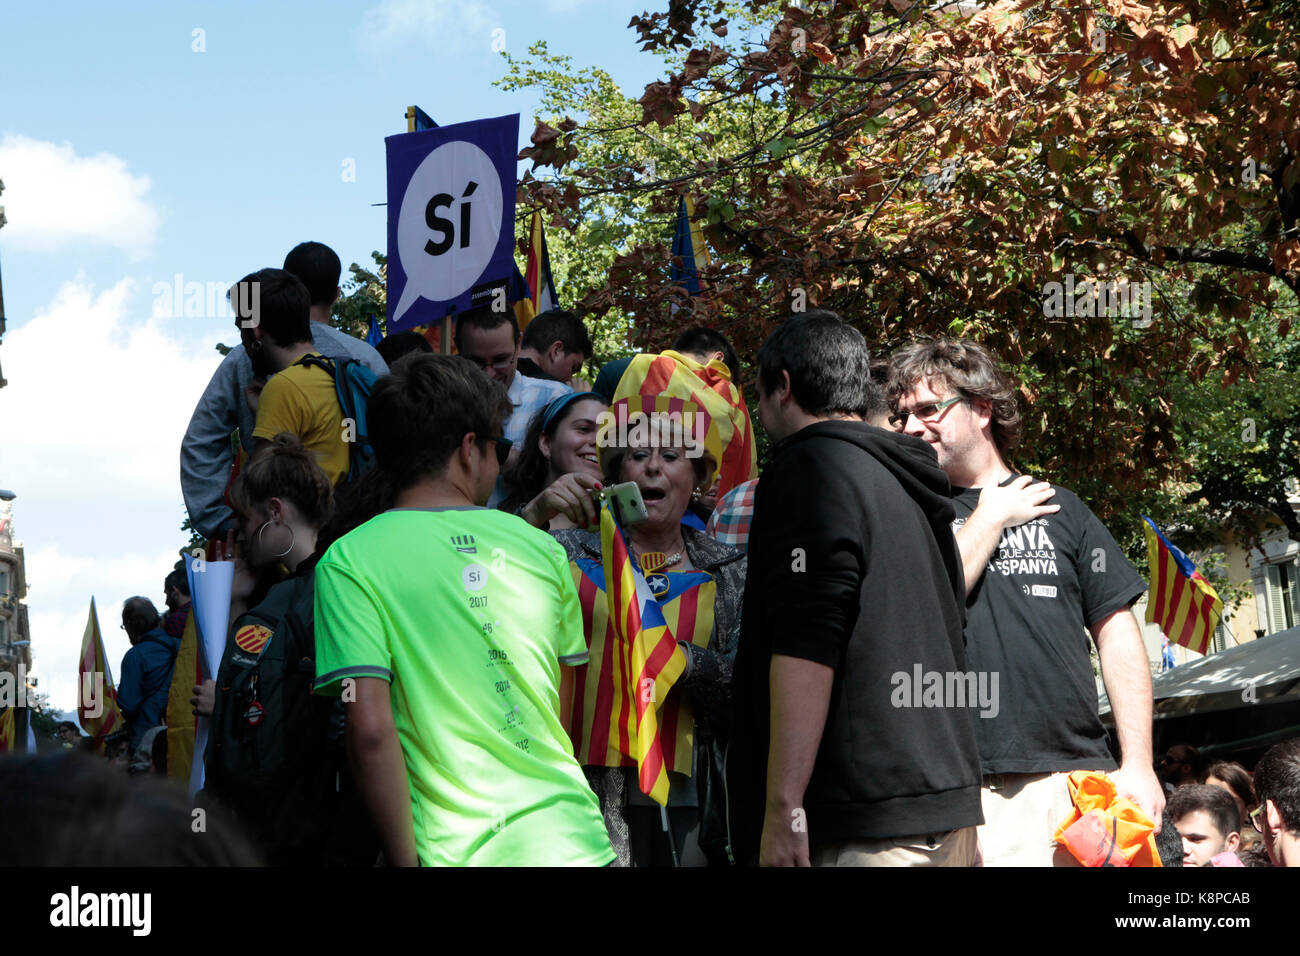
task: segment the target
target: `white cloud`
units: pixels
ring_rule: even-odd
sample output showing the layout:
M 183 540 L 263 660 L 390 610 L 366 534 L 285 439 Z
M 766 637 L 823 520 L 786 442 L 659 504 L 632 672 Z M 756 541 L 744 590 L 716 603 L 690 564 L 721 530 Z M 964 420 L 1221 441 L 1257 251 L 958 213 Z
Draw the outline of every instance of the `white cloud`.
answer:
M 3 349 L 4 371 L 9 384 L 0 395 L 8 409 L 3 464 L 4 486 L 15 490 L 14 531 L 25 544 L 30 591 L 27 598 L 35 672 L 56 708 L 74 706 L 78 657 L 91 595 L 95 596 L 112 672 L 117 678 L 127 643 L 118 626 L 123 599 L 143 593 L 162 609 L 162 578 L 171 570 L 184 539 L 178 527 L 184 515 L 179 484 L 179 445 L 194 406 L 220 360 L 207 341 L 185 347 L 168 334 L 183 320 L 150 317 L 148 302 L 132 305 L 133 280 L 125 279 L 99 293 L 81 276 L 61 286 L 53 301 L 26 324 L 7 333 Z
M 8 134 L 0 143 L 0 175 L 6 187 L 1 199 L 9 222 L 4 235 L 8 241 L 22 243 L 25 248 L 43 251 L 70 244 L 96 243 L 117 247 L 136 255 L 147 251 L 153 242 L 161 219 L 146 197 L 151 185 L 147 177 L 132 175 L 123 159 L 108 153 L 79 157 L 69 143 L 61 145 Z
M 357 33 L 358 41 L 364 52 L 375 56 L 415 40 L 426 46 L 440 45 L 452 49 L 475 45 L 477 37 L 486 51 L 491 31 L 500 25 L 500 18 L 492 8 L 479 0 L 384 0 L 364 12 Z
M 52 304 L 25 325 L 8 333 L 4 345 L 4 371 L 9 384 L 3 396 L 28 413 L 15 415 L 6 422 L 6 470 L 25 461 L 34 467 L 27 478 L 62 494 L 86 494 L 88 478 L 98 483 L 94 498 L 112 500 L 106 491 L 116 485 L 130 498 L 177 497 L 179 440 L 219 357 L 215 355 L 187 356 L 179 344 L 163 334 L 164 326 L 181 320 L 129 316 L 127 302 L 135 283 L 127 278 L 97 296 L 83 276 L 61 286 Z

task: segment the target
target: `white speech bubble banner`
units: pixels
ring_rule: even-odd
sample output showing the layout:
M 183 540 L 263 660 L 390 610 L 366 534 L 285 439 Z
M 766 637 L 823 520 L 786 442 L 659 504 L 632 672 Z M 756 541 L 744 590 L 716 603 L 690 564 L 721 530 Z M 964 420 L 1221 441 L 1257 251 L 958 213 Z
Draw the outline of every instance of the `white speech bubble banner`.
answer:
M 401 319 L 422 298 L 436 305 L 452 303 L 482 281 L 508 278 L 510 265 L 508 261 L 499 270 L 503 275 L 484 275 L 503 249 L 503 231 L 513 223 L 513 208 L 507 217 L 506 203 L 513 207 L 514 181 L 503 183 L 498 163 L 489 152 L 495 148 L 487 126 L 500 123 L 499 119 L 447 127 L 421 135 L 456 136 L 436 146 L 417 164 L 404 185 L 390 181 L 390 218 L 397 190 L 401 189 L 395 231 L 390 221 L 390 256 L 395 253 L 398 269 L 389 269 L 390 301 L 396 301 L 388 321 L 397 329 L 413 323 Z M 514 238 L 512 231 L 504 245 L 508 259 Z M 518 116 L 506 118 L 517 136 Z

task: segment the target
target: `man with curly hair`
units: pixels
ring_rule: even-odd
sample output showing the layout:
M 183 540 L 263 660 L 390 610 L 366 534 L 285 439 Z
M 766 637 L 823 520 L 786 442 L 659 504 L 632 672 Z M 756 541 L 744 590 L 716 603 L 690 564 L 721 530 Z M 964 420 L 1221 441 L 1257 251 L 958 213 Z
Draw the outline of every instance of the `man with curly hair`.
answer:
M 1130 609 L 1147 587 L 1102 523 L 1076 495 L 1061 486 L 1034 483 L 1007 463 L 1021 435 L 1016 386 L 988 350 L 973 341 L 939 338 L 919 341 L 894 352 L 888 392 L 897 426 L 930 444 L 951 482 L 957 516 L 953 524 L 962 559 L 967 595 L 966 656 L 969 669 L 999 675 L 1001 700 L 996 716 L 975 721 L 983 774 L 981 848 L 985 865 L 1072 865 L 1073 858 L 1051 840 L 1054 829 L 1072 808 L 1065 777 L 1073 770 L 1109 771 L 1120 795 L 1132 797 L 1159 825 L 1165 800 L 1153 768 L 1151 734 L 1152 693 L 1150 672 L 1137 622 Z M 1087 638 L 1089 632 L 1097 648 L 1102 673 L 1114 713 L 1123 762 L 1117 771 L 1099 717 Z M 1038 514 L 1028 518 L 1012 500 L 1039 487 Z

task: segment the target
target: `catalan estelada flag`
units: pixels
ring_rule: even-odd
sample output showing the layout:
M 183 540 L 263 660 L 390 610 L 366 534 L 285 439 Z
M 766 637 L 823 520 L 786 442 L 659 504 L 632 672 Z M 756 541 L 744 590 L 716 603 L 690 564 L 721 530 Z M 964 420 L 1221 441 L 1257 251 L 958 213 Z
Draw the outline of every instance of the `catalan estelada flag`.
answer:
M 635 397 L 684 399 L 699 404 L 710 416 L 710 432 L 707 447 L 718 465 L 719 498 L 740 483 L 757 477 L 756 449 L 751 419 L 741 390 L 731 381 L 731 373 L 723 363 L 715 360 L 704 366 L 691 358 L 670 349 L 660 354 L 641 354 L 634 357 L 621 378 L 614 395 L 614 403 Z
M 15 735 L 16 731 L 15 710 L 12 706 L 0 712 L 0 753 L 14 751 Z
M 698 295 L 702 292 L 698 273 L 711 262 L 699 223 L 691 221 L 695 210 L 690 196 L 680 197 L 672 250 L 673 261 L 670 270 L 670 277 L 674 283 L 683 286 L 690 295 Z
M 125 724 L 117 704 L 115 687 L 104 649 L 94 601 L 92 596 L 88 620 L 82 643 L 77 692 L 77 707 L 80 725 L 94 740 L 95 750 L 102 752 L 107 735 L 123 728 Z
M 1151 576 L 1146 615 L 1146 622 L 1157 624 L 1170 640 L 1202 654 L 1208 653 L 1212 635 L 1222 615 L 1223 604 L 1213 587 L 1196 569 L 1192 561 L 1163 535 L 1150 519 L 1143 515 Z
M 530 242 L 525 277 L 533 314 L 529 319 L 557 307 L 558 299 L 556 294 L 540 212 L 535 211 L 532 215 L 530 225 Z M 521 329 L 528 323 L 521 323 Z
M 680 729 L 684 720 L 679 699 L 669 711 L 670 692 L 686 666 L 685 656 L 639 568 L 635 567 L 609 503 L 603 504 L 601 516 L 601 560 L 573 562 L 590 650 L 589 662 L 576 674 L 571 734 L 579 762 L 590 766 L 637 766 L 640 790 L 666 806 L 669 786 L 667 771 L 691 772 L 690 739 L 693 723 L 687 714 L 686 752 L 683 759 Z M 698 629 L 694 621 L 682 620 L 704 603 L 702 594 L 676 611 L 679 628 L 693 635 Z M 708 627 L 711 632 L 713 599 L 707 594 Z M 670 733 L 672 742 L 666 753 L 663 740 Z

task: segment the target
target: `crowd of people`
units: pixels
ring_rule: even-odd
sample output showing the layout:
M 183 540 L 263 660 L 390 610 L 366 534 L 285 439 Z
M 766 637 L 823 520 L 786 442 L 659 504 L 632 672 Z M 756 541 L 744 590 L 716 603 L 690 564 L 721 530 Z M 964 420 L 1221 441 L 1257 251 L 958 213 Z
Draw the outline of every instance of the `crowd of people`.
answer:
M 228 640 L 216 674 L 180 673 L 190 596 L 183 572 L 166 578 L 167 617 L 143 597 L 127 601 L 121 621 L 131 639 L 118 696 L 135 768 L 166 776 L 177 700 L 210 722 L 201 804 L 228 812 L 264 862 L 319 865 L 1079 865 L 1054 832 L 1071 811 L 1079 773 L 1102 775 L 1157 826 L 1166 864 L 1300 865 L 1300 740 L 1273 746 L 1251 774 L 1235 763 L 1188 769 L 1178 748 L 1153 761 L 1151 672 L 1132 607 L 1147 587 L 1100 519 L 1069 489 L 1019 473 L 1011 462 L 1022 430 L 1018 388 L 987 349 L 969 339 L 922 339 L 874 360 L 861 333 L 832 312 L 810 311 L 784 317 L 753 359 L 758 418 L 772 444 L 760 480 L 738 358 L 724 335 L 690 328 L 666 352 L 606 362 L 591 386 L 577 377 L 593 356 L 590 336 L 577 315 L 555 310 L 520 327 L 514 314 L 479 307 L 456 316 L 455 355 L 436 355 L 420 333 L 396 333 L 374 349 L 328 325 L 341 269 L 329 247 L 304 242 L 278 268 L 253 272 L 230 293 L 241 338 L 208 384 L 181 445 L 181 481 L 192 525 L 235 565 Z M 611 596 L 621 555 L 677 645 L 648 682 L 629 670 L 627 623 Z M 655 800 L 646 784 L 642 710 L 653 707 L 666 790 Z M 1118 761 L 1099 717 L 1090 641 L 1113 708 Z M 631 484 L 644 509 L 609 526 L 610 496 Z M 363 435 L 341 398 L 345 380 L 366 384 Z M 621 428 L 639 411 L 649 428 Z

